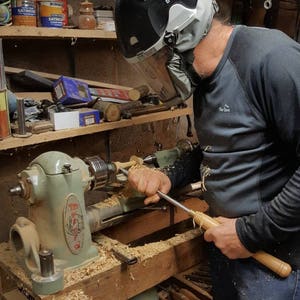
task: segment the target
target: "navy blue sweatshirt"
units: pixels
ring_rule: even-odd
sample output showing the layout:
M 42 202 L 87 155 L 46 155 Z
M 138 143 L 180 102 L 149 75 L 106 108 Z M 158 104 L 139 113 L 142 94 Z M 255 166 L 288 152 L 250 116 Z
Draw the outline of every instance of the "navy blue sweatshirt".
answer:
M 194 120 L 200 146 L 187 156 L 175 163 L 175 167 L 168 170 L 173 187 L 181 186 L 202 177 L 204 191 L 203 198 L 209 203 L 211 215 L 238 218 L 236 225 L 238 236 L 245 247 L 252 252 L 264 250 L 291 263 L 296 268 L 300 268 L 300 92 L 300 45 L 280 31 L 254 27 L 236 26 L 229 40 L 223 56 L 214 73 L 208 78 L 202 81 L 194 93 Z

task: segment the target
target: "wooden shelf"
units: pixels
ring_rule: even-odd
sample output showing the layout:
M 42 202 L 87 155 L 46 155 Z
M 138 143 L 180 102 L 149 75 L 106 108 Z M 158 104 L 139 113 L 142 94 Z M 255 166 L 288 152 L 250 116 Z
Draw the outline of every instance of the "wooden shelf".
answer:
M 172 118 L 191 114 L 193 109 L 189 108 L 176 109 L 172 111 L 166 111 L 143 115 L 135 117 L 131 119 L 126 120 L 126 119 L 115 122 L 105 122 L 100 124 L 87 126 L 74 129 L 47 132 L 33 135 L 27 138 L 23 138 L 11 137 L 7 138 L 0 142 L 0 150 L 5 150 L 47 142 L 69 138 L 101 132 L 107 131 L 115 129 L 137 125 L 145 123 L 159 121 Z
M 114 32 L 100 30 L 94 29 L 96 30 L 71 29 L 55 28 L 31 27 L 29 26 L 0 26 L 0 37 L 5 38 L 39 38 L 37 39 L 46 38 L 54 38 L 58 39 L 65 38 L 78 38 L 99 39 L 116 39 L 116 33 Z

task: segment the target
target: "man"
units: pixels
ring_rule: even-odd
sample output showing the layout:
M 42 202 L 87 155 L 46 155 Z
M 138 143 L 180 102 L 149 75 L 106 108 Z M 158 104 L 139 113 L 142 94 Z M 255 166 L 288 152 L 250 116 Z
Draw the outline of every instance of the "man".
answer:
M 145 168 L 130 170 L 128 179 L 134 188 L 146 194 L 145 204 L 158 202 L 157 189 L 167 194 L 170 189 L 201 179 L 203 183 L 203 197 L 208 202 L 211 216 L 218 217 L 220 226 L 207 230 L 204 235 L 205 240 L 210 242 L 209 251 L 212 273 L 214 299 L 277 300 L 300 299 L 299 271 L 300 265 L 300 84 L 300 45 L 278 30 L 227 25 L 217 12 L 217 7 L 214 2 L 206 0 L 190 1 L 160 1 L 148 1 L 118 0 L 116 4 L 116 15 L 117 33 L 123 54 L 130 60 L 142 58 L 160 49 L 161 44 L 168 45 L 173 55 L 167 66 L 179 95 L 185 99 L 193 92 L 195 126 L 200 146 L 161 172 Z M 138 16 L 137 10 L 144 4 L 142 18 L 136 17 L 133 22 L 151 23 L 158 38 L 156 42 L 143 43 L 136 26 L 135 43 L 122 32 L 121 25 L 130 26 L 122 23 L 122 12 L 130 12 L 130 6 Z M 248 257 L 259 250 L 263 250 L 291 264 L 294 270 L 288 278 L 282 279 Z M 176 18 L 185 19 L 185 23 L 174 25 Z M 150 38 L 156 35 L 151 30 L 147 26 Z M 158 21 L 160 13 L 164 21 Z M 143 33 L 146 40 L 148 32 Z M 168 11 L 168 18 L 163 14 Z

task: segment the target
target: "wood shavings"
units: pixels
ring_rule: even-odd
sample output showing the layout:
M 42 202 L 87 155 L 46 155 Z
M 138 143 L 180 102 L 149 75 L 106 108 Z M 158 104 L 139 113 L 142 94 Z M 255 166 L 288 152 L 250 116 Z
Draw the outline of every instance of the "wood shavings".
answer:
M 100 202 L 93 205 L 93 206 L 101 208 L 110 207 L 112 207 L 120 205 L 120 203 L 118 199 L 118 195 L 112 195 L 112 196 Z
M 140 164 L 136 164 L 132 166 L 129 168 L 131 170 L 145 168 L 149 168 L 144 165 Z
M 82 266 L 82 267 L 66 270 L 65 271 L 64 277 L 65 287 L 67 287 L 77 283 L 78 282 L 92 277 L 111 268 L 120 264 L 120 262 L 113 256 L 104 249 L 103 250 L 100 246 L 98 249 L 99 254 L 98 258 L 87 264 Z
M 58 296 L 54 296 L 53 295 L 52 300 L 93 300 L 93 297 L 86 295 L 82 289 L 76 289 L 69 292 L 68 293 Z
M 182 234 L 178 234 L 170 239 L 146 244 L 143 246 L 132 247 L 125 245 L 102 234 L 99 234 L 94 237 L 98 244 L 98 250 L 99 256 L 94 260 L 80 267 L 64 270 L 64 288 L 68 290 L 64 292 L 62 291 L 56 295 L 52 295 L 50 299 L 60 300 L 64 299 L 69 300 L 93 300 L 91 296 L 84 294 L 86 293 L 85 289 L 80 289 L 80 287 L 84 287 L 85 282 L 90 282 L 94 279 L 99 286 L 99 275 L 110 271 L 120 267 L 121 265 L 120 261 L 116 259 L 111 250 L 113 246 L 122 247 L 138 258 L 140 266 L 147 267 L 147 265 L 152 263 L 162 252 L 167 251 L 180 244 L 198 237 L 201 233 L 199 229 L 194 229 Z M 14 275 L 22 279 L 24 286 L 32 287 L 31 286 L 30 280 L 25 274 L 22 268 L 18 264 L 11 250 L 8 246 L 8 244 L 0 244 L 0 249 L 1 257 L 0 262 L 3 267 Z M 136 281 L 136 275 L 139 273 L 133 273 L 134 269 L 128 269 L 127 277 L 131 281 Z M 115 281 L 116 288 L 119 288 L 121 282 Z
M 6 263 L 5 264 L 7 269 L 12 271 L 13 274 L 25 284 L 30 287 L 31 287 L 31 282 L 29 278 L 17 260 L 15 255 L 10 247 L 8 243 L 1 243 L 0 246 L 1 257 L 1 261 Z
M 199 229 L 195 229 L 182 234 L 179 234 L 175 236 L 174 237 L 164 241 L 149 243 L 143 246 L 141 246 L 130 248 L 131 253 L 133 254 L 140 259 L 143 263 L 144 264 L 146 260 L 160 254 L 160 253 L 169 249 L 187 240 L 195 238 L 201 234 L 201 232 Z
M 149 243 L 142 246 L 132 247 L 119 243 L 117 240 L 111 239 L 103 235 L 96 236 L 96 242 L 109 251 L 115 246 L 122 248 L 127 251 L 132 255 L 138 258 L 138 260 L 143 262 L 143 265 L 146 260 L 155 256 L 166 250 L 170 249 L 170 248 L 179 244 L 187 240 L 195 238 L 201 234 L 201 230 L 197 229 L 191 230 L 187 232 L 182 234 L 178 234 L 170 239 L 156 242 Z
M 135 279 L 135 278 L 132 273 L 132 272 L 129 273 L 130 279 L 134 281 Z

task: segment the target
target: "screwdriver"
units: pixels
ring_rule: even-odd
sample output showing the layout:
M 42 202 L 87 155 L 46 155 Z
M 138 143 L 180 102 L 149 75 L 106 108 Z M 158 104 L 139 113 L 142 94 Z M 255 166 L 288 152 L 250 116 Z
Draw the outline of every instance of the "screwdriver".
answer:
M 159 196 L 175 206 L 182 209 L 189 215 L 193 218 L 194 222 L 199 225 L 202 229 L 206 230 L 213 227 L 219 226 L 221 224 L 217 220 L 201 212 L 192 210 L 183 205 L 171 197 L 160 191 L 156 191 Z M 281 277 L 285 278 L 289 276 L 292 270 L 291 266 L 287 263 L 275 257 L 274 256 L 263 251 L 258 251 L 252 255 L 253 258 L 268 268 Z M 122 168 L 118 168 L 124 175 L 128 176 L 128 170 Z

